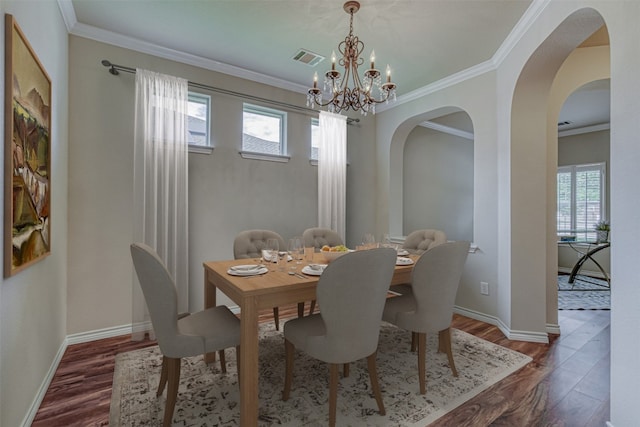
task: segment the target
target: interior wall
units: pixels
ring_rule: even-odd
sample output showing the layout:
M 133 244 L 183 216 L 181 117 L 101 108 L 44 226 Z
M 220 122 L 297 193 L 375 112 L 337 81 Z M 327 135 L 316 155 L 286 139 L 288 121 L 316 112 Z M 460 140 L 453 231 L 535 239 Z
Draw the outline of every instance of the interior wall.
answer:
M 135 78 L 132 74 L 111 75 L 100 63 L 103 58 L 120 64 L 183 77 L 196 82 L 302 106 L 305 95 L 283 90 L 78 37 L 70 36 L 71 79 L 75 84 L 70 88 L 71 110 L 70 205 L 70 222 L 73 226 L 70 238 L 69 294 L 69 334 L 127 325 L 131 322 L 131 285 L 133 270 L 128 247 L 132 238 L 132 154 Z M 232 246 L 235 235 L 245 229 L 272 229 L 288 239 L 317 224 L 317 167 L 310 164 L 311 115 L 288 111 L 288 150 L 291 158 L 288 163 L 243 159 L 239 154 L 242 138 L 242 98 L 212 93 L 212 140 L 215 148 L 212 155 L 189 153 L 189 266 L 190 310 L 203 309 L 203 261 L 233 258 Z M 373 224 L 374 214 L 372 207 L 375 191 L 370 185 L 374 171 L 369 160 L 375 156 L 368 143 L 373 138 L 371 121 L 364 119 L 356 126 L 348 126 L 348 175 L 347 204 L 348 244 L 353 244 L 354 224 Z M 236 305 L 220 293 L 218 302 L 232 306 Z
M 404 147 L 403 176 L 403 232 L 405 236 L 414 230 L 431 228 L 443 230 L 449 240 L 462 240 L 473 241 L 473 188 L 474 158 L 473 141 L 460 137 L 417 125 L 410 133 Z
M 456 306 L 462 309 L 466 315 L 495 323 L 499 322 L 497 302 L 498 296 L 503 293 L 498 282 L 498 251 L 497 240 L 499 228 L 503 226 L 498 215 L 498 189 L 497 122 L 495 117 L 497 88 L 495 72 L 488 72 L 396 106 L 376 115 L 376 141 L 378 148 L 378 186 L 379 190 L 377 226 L 380 234 L 388 229 L 395 235 L 402 235 L 404 176 L 404 153 L 408 136 L 421 122 L 462 110 L 470 117 L 474 132 L 473 151 L 473 241 L 479 248 L 467 260 L 456 300 Z M 489 283 L 489 295 L 480 294 L 480 281 Z
M 19 1 L 1 1 L 0 8 L 2 15 L 2 34 L 4 34 L 4 13 L 12 14 L 50 77 L 52 85 L 51 120 L 51 254 L 10 278 L 0 281 L 0 425 L 5 426 L 29 425 L 35 415 L 33 404 L 45 383 L 48 374 L 55 368 L 52 364 L 60 354 L 66 334 L 67 285 L 67 240 L 68 92 L 68 38 L 66 28 L 56 2 L 40 2 L 36 8 L 31 2 Z M 4 77 L 4 54 L 2 54 L 0 68 Z M 5 122 L 0 123 L 3 136 Z M 2 95 L 4 100 L 4 85 L 2 85 Z

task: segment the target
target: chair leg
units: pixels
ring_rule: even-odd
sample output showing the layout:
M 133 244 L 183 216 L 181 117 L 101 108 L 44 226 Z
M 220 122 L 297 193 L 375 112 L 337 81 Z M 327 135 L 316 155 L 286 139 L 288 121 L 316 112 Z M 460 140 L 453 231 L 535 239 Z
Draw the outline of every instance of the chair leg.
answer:
M 411 335 L 411 351 L 414 352 L 416 351 L 417 343 L 417 334 L 414 332 L 412 332 Z
M 349 363 L 345 363 L 344 365 L 343 363 L 343 377 L 349 377 L 350 369 L 350 365 Z
M 315 309 L 316 304 L 316 300 L 312 300 L 310 303 L 310 306 L 309 315 L 313 314 L 313 313 Z
M 386 413 L 383 402 L 379 385 L 378 380 L 377 368 L 376 359 L 376 351 L 373 354 L 367 357 L 368 368 L 370 380 L 372 388 L 379 410 L 379 414 L 384 416 Z
M 278 307 L 274 307 L 273 310 L 273 314 L 275 325 L 275 329 L 278 330 L 279 330 L 279 309 Z
M 222 373 L 226 373 L 226 365 L 224 349 L 218 351 L 219 354 L 221 371 Z
M 417 333 L 418 347 L 418 364 L 419 378 L 420 394 L 426 394 L 426 333 Z
M 330 381 L 329 404 L 329 427 L 335 427 L 336 421 L 337 390 L 338 382 L 338 364 L 333 364 L 333 362 L 330 366 Z
M 450 366 L 454 377 L 458 377 L 458 373 L 455 364 L 452 352 L 451 344 L 451 332 L 450 327 L 446 329 L 439 332 L 439 351 L 444 351 L 447 355 Z
M 181 358 L 167 358 L 168 366 L 168 385 L 163 424 L 164 427 L 170 427 L 172 424 L 172 420 L 177 397 L 180 375 Z
M 163 392 L 167 382 L 168 370 L 168 363 L 167 358 L 163 355 L 161 371 L 161 375 L 157 391 L 157 397 L 159 397 Z
M 285 371 L 285 377 L 284 388 L 282 396 L 283 401 L 287 401 L 289 398 L 291 388 L 293 372 L 293 367 L 294 351 L 295 349 L 293 345 L 289 340 L 285 339 L 285 362 L 286 366 Z
M 304 309 L 305 303 L 303 302 L 299 302 L 298 305 L 298 318 L 300 318 L 304 316 Z

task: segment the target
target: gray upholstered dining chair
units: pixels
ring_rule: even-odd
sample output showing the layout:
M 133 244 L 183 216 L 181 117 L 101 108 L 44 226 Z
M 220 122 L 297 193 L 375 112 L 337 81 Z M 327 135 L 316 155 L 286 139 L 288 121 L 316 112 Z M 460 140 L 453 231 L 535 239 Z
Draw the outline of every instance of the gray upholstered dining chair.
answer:
M 309 228 L 304 231 L 302 235 L 304 247 L 312 247 L 316 249 L 316 251 L 320 250 L 324 245 L 333 246 L 338 246 L 344 244 L 342 239 L 338 233 L 333 230 L 325 228 L 315 227 L 317 228 Z M 315 309 L 316 301 L 312 300 L 310 304 L 309 314 L 313 314 Z
M 279 251 L 286 251 L 287 247 L 285 242 L 281 235 L 274 231 L 257 229 L 245 230 L 238 233 L 234 240 L 233 249 L 235 259 L 243 259 L 258 258 L 262 257 L 262 250 L 267 248 L 267 240 L 273 238 L 278 239 Z M 279 330 L 279 307 L 273 307 L 273 314 L 276 330 Z M 304 301 L 298 304 L 298 314 L 300 318 L 303 315 L 304 309 Z
M 470 243 L 466 241 L 457 241 L 442 244 L 430 249 L 422 254 L 415 264 L 412 272 L 411 293 L 391 298 L 386 301 L 383 316 L 383 320 L 412 332 L 412 336 L 417 336 L 419 382 L 421 395 L 426 393 L 425 369 L 426 355 L 426 334 L 438 332 L 439 336 L 439 346 L 438 350 L 446 352 L 453 375 L 458 376 L 455 366 L 451 346 L 451 337 L 450 328 L 457 291 L 468 253 Z
M 447 241 L 446 235 L 443 231 L 434 229 L 424 229 L 420 230 L 416 230 L 410 233 L 406 238 L 403 244 L 403 248 L 414 254 L 421 254 L 427 250 L 444 243 Z
M 323 245 L 333 246 L 344 245 L 343 241 L 339 234 L 333 230 L 325 228 L 320 228 L 308 228 L 303 232 L 302 236 L 305 247 L 313 247 L 319 250 Z
M 168 381 L 167 396 L 164 413 L 163 426 L 171 426 L 179 385 L 181 358 L 218 351 L 220 356 L 221 372 L 226 373 L 224 349 L 231 347 L 236 347 L 237 366 L 239 366 L 240 338 L 240 320 L 225 306 L 217 306 L 191 314 L 177 314 L 177 294 L 174 281 L 163 262 L 152 248 L 142 243 L 133 243 L 130 247 L 133 262 L 147 305 L 152 323 L 163 358 L 161 376 L 156 396 L 161 395 Z
M 376 357 L 382 313 L 387 293 L 395 267 L 396 251 L 390 248 L 381 248 L 350 253 L 331 262 L 325 269 L 320 277 L 316 291 L 317 299 L 322 308 L 320 313 L 286 322 L 284 327 L 286 366 L 283 400 L 288 400 L 292 382 L 294 353 L 297 348 L 312 357 L 330 364 L 329 426 L 335 426 L 338 377 L 338 365 L 345 365 L 345 372 L 349 363 L 367 357 L 369 375 L 373 392 L 381 415 L 385 412 L 377 377 Z

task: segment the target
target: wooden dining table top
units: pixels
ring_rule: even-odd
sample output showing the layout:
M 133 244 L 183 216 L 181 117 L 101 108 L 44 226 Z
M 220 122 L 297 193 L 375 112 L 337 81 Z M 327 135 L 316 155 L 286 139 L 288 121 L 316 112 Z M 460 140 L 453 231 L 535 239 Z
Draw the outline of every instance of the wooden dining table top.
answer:
M 237 304 L 240 309 L 241 331 L 241 347 L 239 372 L 240 380 L 240 426 L 257 426 L 259 401 L 258 396 L 258 311 L 283 305 L 313 300 L 316 296 L 316 289 L 320 276 L 302 274 L 301 269 L 310 263 L 304 261 L 297 265 L 295 276 L 288 274 L 289 266 L 297 261 L 289 261 L 284 271 L 279 271 L 275 263 L 268 263 L 260 258 L 249 259 L 229 260 L 203 262 L 205 308 L 214 307 L 217 301 L 216 293 L 218 289 Z M 252 276 L 238 276 L 227 273 L 231 267 L 249 264 L 265 264 L 269 272 Z M 410 283 L 414 263 L 407 265 L 396 265 L 390 286 Z M 313 264 L 327 264 L 321 253 L 314 253 Z M 215 361 L 215 353 L 205 355 L 205 362 Z M 408 255 L 415 262 L 419 256 Z

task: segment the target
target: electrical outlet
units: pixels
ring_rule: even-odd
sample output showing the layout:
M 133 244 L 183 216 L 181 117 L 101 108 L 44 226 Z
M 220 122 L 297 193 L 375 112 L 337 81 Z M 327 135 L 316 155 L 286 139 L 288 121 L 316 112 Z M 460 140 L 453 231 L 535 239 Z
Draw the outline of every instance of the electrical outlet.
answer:
M 489 286 L 487 282 L 480 282 L 480 293 L 483 295 L 489 295 Z

